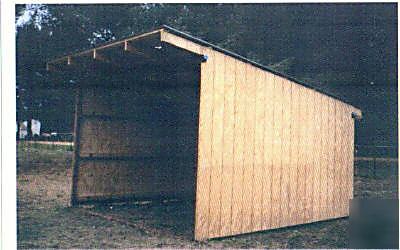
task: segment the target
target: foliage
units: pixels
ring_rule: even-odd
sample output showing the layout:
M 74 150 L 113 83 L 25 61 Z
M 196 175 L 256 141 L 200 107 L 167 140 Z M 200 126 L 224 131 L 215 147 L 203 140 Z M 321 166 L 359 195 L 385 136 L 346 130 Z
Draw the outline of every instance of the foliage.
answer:
M 48 95 L 36 87 L 46 81 L 45 62 L 49 59 L 78 50 L 91 47 L 100 43 L 143 32 L 166 24 L 206 40 L 302 80 L 340 96 L 364 111 L 365 119 L 359 126 L 358 140 L 364 143 L 372 139 L 373 143 L 386 144 L 397 143 L 397 57 L 395 52 L 397 48 L 397 17 L 395 4 L 145 4 L 63 5 L 37 5 L 16 5 L 17 41 L 17 57 L 18 115 L 20 120 L 35 116 L 48 120 L 44 125 L 44 129 L 71 131 L 72 124 L 73 100 L 68 91 L 52 89 Z

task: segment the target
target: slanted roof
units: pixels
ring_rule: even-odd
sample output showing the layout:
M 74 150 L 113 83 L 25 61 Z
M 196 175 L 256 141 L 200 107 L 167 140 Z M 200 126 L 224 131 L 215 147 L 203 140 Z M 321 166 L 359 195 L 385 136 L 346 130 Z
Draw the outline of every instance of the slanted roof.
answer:
M 73 64 L 73 61 L 79 58 L 88 58 L 106 61 L 110 61 L 102 55 L 105 51 L 117 48 L 120 51 L 124 51 L 131 52 L 132 57 L 136 56 L 137 62 L 144 60 L 142 64 L 140 63 L 134 64 L 135 67 L 139 65 L 146 66 L 146 65 L 151 56 L 158 57 L 157 60 L 161 59 L 159 53 L 155 53 L 155 51 L 165 45 L 161 38 L 161 33 L 166 32 L 180 37 L 186 39 L 199 45 L 211 48 L 217 51 L 274 74 L 331 97 L 343 102 L 348 105 L 353 106 L 341 98 L 322 89 L 313 86 L 283 73 L 277 71 L 267 66 L 251 60 L 231 51 L 225 49 L 201 39 L 166 25 L 162 25 L 160 28 L 155 30 L 138 35 L 126 37 L 121 39 L 103 44 L 93 48 L 70 54 L 48 61 L 46 65 L 47 70 L 60 65 L 67 66 Z M 188 55 L 188 51 L 172 44 L 167 44 L 168 56 L 174 55 L 172 60 L 168 61 L 170 63 L 177 60 L 184 60 Z M 202 60 L 206 60 L 206 56 L 191 50 L 189 54 L 193 54 L 193 57 Z M 361 111 L 353 114 L 354 118 L 361 118 Z

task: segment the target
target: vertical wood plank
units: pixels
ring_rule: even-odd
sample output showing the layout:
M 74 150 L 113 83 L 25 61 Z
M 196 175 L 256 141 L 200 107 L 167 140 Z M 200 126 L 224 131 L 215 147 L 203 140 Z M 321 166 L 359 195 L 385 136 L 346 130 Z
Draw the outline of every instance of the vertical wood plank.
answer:
M 340 202 L 341 206 L 340 211 L 340 217 L 346 216 L 347 214 L 348 201 L 347 192 L 348 194 L 347 187 L 347 173 L 346 169 L 347 165 L 346 162 L 347 154 L 346 149 L 346 145 L 348 142 L 346 138 L 346 132 L 348 128 L 346 126 L 346 108 L 344 103 L 341 102 L 339 103 L 340 107 L 340 123 L 341 121 L 340 129 L 340 136 L 341 138 L 339 146 L 340 158 L 340 163 L 339 167 L 340 171 Z
M 253 184 L 254 152 L 254 141 L 255 109 L 255 93 L 256 89 L 255 78 L 255 68 L 249 64 L 246 64 L 246 87 L 245 91 L 246 99 L 245 103 L 246 107 L 245 135 L 244 162 L 243 189 L 243 211 L 242 218 L 243 222 L 242 227 L 242 232 L 251 232 L 252 228 L 253 200 Z
M 232 197 L 232 186 L 234 158 L 234 145 L 235 107 L 235 61 L 229 57 L 225 56 L 225 65 L 224 104 L 223 133 L 223 159 L 221 204 L 221 235 L 231 235 L 231 219 Z
M 355 127 L 354 120 L 351 116 L 352 108 L 349 108 L 349 118 L 348 116 L 349 122 L 349 131 L 348 129 L 349 135 L 348 134 L 349 142 L 349 149 L 348 154 L 349 152 L 348 160 L 349 158 L 348 166 L 349 170 L 348 175 L 349 187 L 349 191 L 348 195 L 349 199 L 353 199 L 353 193 L 354 183 L 353 179 L 354 175 L 354 146 L 355 140 L 354 142 L 355 132 Z
M 264 107 L 265 111 L 264 136 L 264 172 L 265 174 L 263 180 L 263 205 L 262 203 L 263 211 L 263 228 L 266 229 L 271 228 L 272 204 L 272 194 L 273 162 L 273 149 L 274 133 L 273 129 L 274 113 L 274 81 L 275 75 L 265 72 L 264 74 L 265 84 L 265 102 Z
M 272 212 L 271 221 L 271 228 L 276 228 L 280 226 L 281 218 L 281 176 L 282 172 L 281 165 L 282 161 L 281 157 L 282 143 L 282 111 L 283 113 L 282 104 L 282 77 L 275 77 L 274 80 L 274 122 L 273 131 L 274 133 L 273 138 L 274 142 L 273 147 L 273 159 L 272 166 L 273 164 L 272 177 L 272 203 L 271 214 Z
M 242 225 L 243 196 L 243 174 L 244 168 L 243 164 L 244 148 L 244 136 L 245 116 L 246 112 L 245 105 L 245 92 L 246 86 L 245 77 L 246 71 L 245 73 L 244 63 L 237 60 L 235 60 L 236 70 L 235 77 L 236 75 L 235 82 L 236 87 L 235 96 L 235 117 L 234 140 L 234 152 L 233 159 L 234 163 L 233 180 L 232 185 L 233 189 L 232 194 L 232 225 L 231 229 L 233 234 L 237 234 L 241 233 Z
M 212 164 L 211 158 L 212 138 L 213 105 L 214 69 L 214 62 L 213 51 L 207 48 L 203 48 L 203 53 L 208 55 L 208 61 L 201 64 L 200 96 L 199 117 L 198 154 L 196 194 L 195 223 L 195 240 L 202 240 L 209 237 L 209 205 L 210 183 Z
M 210 224 L 209 233 L 211 237 L 216 237 L 220 236 L 221 228 L 221 195 L 222 165 L 223 133 L 224 98 L 224 75 L 225 65 L 224 58 L 221 53 L 214 52 L 215 59 L 214 87 L 213 110 L 212 140 L 212 150 L 211 154 L 212 160 L 211 181 L 210 186 L 210 200 L 209 204 L 210 210 Z
M 306 156 L 305 173 L 306 173 L 305 178 L 306 187 L 304 195 L 306 199 L 305 200 L 305 206 L 304 223 L 312 221 L 312 214 L 313 190 L 314 170 L 315 170 L 313 165 L 314 161 L 314 154 L 313 150 L 314 140 L 314 129 L 315 125 L 314 120 L 314 103 L 315 95 L 313 90 L 307 89 L 306 90 L 307 105 L 306 110 L 306 124 L 305 122 L 306 130 L 306 147 L 305 147 L 307 158 Z
M 353 132 L 353 119 L 351 116 L 351 107 L 345 105 L 344 114 L 344 119 L 345 123 L 344 128 L 344 136 L 345 140 L 344 144 L 345 158 L 345 167 L 344 165 L 345 172 L 344 177 L 345 181 L 345 190 L 344 194 L 345 207 L 344 212 L 345 216 L 349 215 L 349 203 L 352 198 L 352 189 L 353 183 L 352 185 L 353 165 L 352 163 L 353 159 L 353 151 L 352 146 L 354 142 L 352 134 Z
M 335 103 L 332 98 L 328 98 L 329 107 L 328 120 L 329 124 L 328 127 L 329 131 L 328 142 L 329 155 L 328 176 L 328 192 L 329 218 L 333 218 L 335 210 L 336 204 L 335 197 L 336 199 L 335 193 L 336 185 L 335 187 L 336 182 L 335 175 L 335 165 L 336 167 L 335 154 L 336 134 Z
M 335 141 L 335 163 L 336 161 L 335 168 L 335 190 L 334 197 L 336 205 L 335 206 L 334 217 L 340 217 L 342 209 L 343 204 L 341 195 L 342 191 L 342 173 L 341 169 L 343 164 L 342 157 L 342 152 L 341 148 L 342 142 L 342 127 L 341 106 L 339 102 L 335 100 L 335 118 L 336 120 L 335 135 L 336 140 Z
M 317 221 L 320 219 L 321 205 L 321 175 L 322 159 L 321 161 L 322 153 L 322 135 L 321 124 L 322 120 L 321 113 L 321 93 L 314 92 L 315 99 L 314 100 L 314 130 L 313 134 L 314 136 L 313 149 L 312 151 L 314 156 L 313 169 L 313 200 L 312 205 L 313 203 L 313 217 L 312 221 Z
M 256 77 L 255 81 L 256 87 L 255 96 L 256 94 L 256 102 L 255 113 L 256 111 L 255 134 L 254 168 L 253 191 L 253 215 L 252 219 L 253 231 L 257 231 L 262 229 L 262 220 L 263 202 L 262 204 L 263 196 L 263 181 L 265 172 L 264 171 L 264 142 L 265 102 L 265 86 L 266 86 L 263 72 L 258 68 L 255 73 Z
M 300 122 L 299 107 L 300 109 L 299 100 L 299 85 L 292 85 L 291 112 L 291 122 L 290 120 L 291 128 L 291 132 L 290 139 L 291 137 L 290 150 L 291 154 L 290 161 L 290 169 L 289 173 L 290 187 L 290 195 L 289 199 L 290 201 L 289 205 L 290 217 L 290 225 L 296 224 L 297 216 L 300 201 L 299 197 L 302 195 L 298 191 L 298 166 L 299 160 L 298 160 L 300 148 L 299 147 L 299 129 L 301 125 Z
M 353 182 L 354 168 L 353 164 L 354 160 L 354 150 L 353 152 L 354 146 L 354 120 L 351 115 L 352 111 L 352 107 L 348 106 L 346 106 L 346 111 L 345 115 L 346 125 L 345 127 L 346 131 L 346 165 L 345 167 L 346 171 L 345 175 L 346 183 L 346 193 L 344 194 L 346 199 L 346 208 L 345 215 L 347 216 L 349 215 L 349 211 L 350 201 L 353 197 L 352 198 L 353 192 Z
M 282 164 L 281 169 L 281 200 L 280 198 L 281 206 L 281 226 L 286 226 L 290 224 L 289 218 L 290 216 L 289 210 L 290 184 L 290 171 L 291 173 L 290 162 L 291 154 L 290 150 L 291 138 L 290 139 L 291 131 L 291 118 L 292 114 L 291 105 L 291 92 L 292 84 L 285 79 L 282 82 L 282 109 L 282 145 L 281 160 Z
M 320 216 L 321 219 L 325 219 L 329 217 L 328 212 L 328 198 L 329 192 L 328 194 L 329 182 L 328 176 L 329 158 L 329 102 L 327 96 L 322 96 L 321 103 L 321 111 L 322 121 L 321 130 L 322 128 L 321 137 L 321 150 L 322 154 L 321 159 L 322 160 L 321 165 L 321 181 L 320 179 L 321 187 L 321 192 L 322 196 L 321 198 L 322 210 Z
M 306 171 L 307 157 L 306 153 L 307 121 L 306 113 L 307 103 L 306 89 L 300 85 L 299 88 L 299 135 L 298 139 L 299 141 L 298 168 L 297 172 L 298 176 L 297 194 L 299 203 L 298 204 L 296 224 L 302 223 L 304 220 L 305 207 L 306 201 L 305 190 L 306 184 L 305 180 L 306 176 Z
M 335 127 L 334 125 L 335 136 L 333 148 L 334 156 L 334 160 L 332 164 L 333 172 L 333 178 L 334 182 L 333 187 L 333 205 L 332 218 L 334 218 L 338 217 L 339 213 L 338 212 L 340 208 L 339 207 L 340 204 L 339 199 L 339 188 L 340 183 L 339 174 L 338 164 L 339 166 L 338 146 L 340 139 L 339 131 L 340 123 L 338 120 L 338 116 L 339 110 L 338 105 L 336 101 L 333 101 L 334 109 L 334 115 Z

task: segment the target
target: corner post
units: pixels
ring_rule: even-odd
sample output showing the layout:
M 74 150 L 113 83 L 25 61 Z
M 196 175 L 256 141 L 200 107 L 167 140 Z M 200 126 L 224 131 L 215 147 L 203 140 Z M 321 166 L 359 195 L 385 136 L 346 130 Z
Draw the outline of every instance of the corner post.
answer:
M 74 149 L 73 155 L 72 172 L 72 177 L 71 198 L 71 206 L 73 206 L 77 205 L 77 186 L 79 169 L 80 161 L 80 129 L 82 109 L 82 89 L 80 86 L 76 86 L 75 93 L 75 103 L 74 126 L 74 137 L 73 141 Z

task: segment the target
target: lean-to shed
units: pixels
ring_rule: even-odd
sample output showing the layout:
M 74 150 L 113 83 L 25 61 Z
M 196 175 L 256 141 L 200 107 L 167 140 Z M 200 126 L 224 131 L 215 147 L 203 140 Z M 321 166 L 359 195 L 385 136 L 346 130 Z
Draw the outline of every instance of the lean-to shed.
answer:
M 47 69 L 56 73 L 69 71 L 76 82 L 75 144 L 71 203 L 76 204 L 98 200 L 179 198 L 194 200 L 194 239 L 199 240 L 246 233 L 349 216 L 349 201 L 353 196 L 354 118 L 361 118 L 361 111 L 337 98 L 247 59 L 167 26 L 157 30 L 124 39 L 47 62 Z

